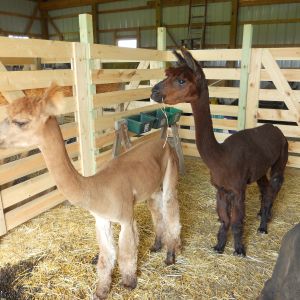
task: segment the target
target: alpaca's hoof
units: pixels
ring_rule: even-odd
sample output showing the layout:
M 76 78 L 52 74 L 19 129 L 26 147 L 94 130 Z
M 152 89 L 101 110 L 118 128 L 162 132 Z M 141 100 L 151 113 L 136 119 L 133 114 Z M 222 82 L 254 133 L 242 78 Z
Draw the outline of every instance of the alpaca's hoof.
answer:
M 217 245 L 213 247 L 213 250 L 217 253 L 222 254 L 224 251 L 224 247 L 221 247 Z
M 108 295 L 104 296 L 102 294 L 102 296 L 95 294 L 93 296 L 93 300 L 102 300 L 107 299 Z
M 166 265 L 170 265 L 175 264 L 175 251 L 169 251 L 168 250 L 167 255 L 165 262 Z
M 160 239 L 159 241 L 155 241 L 155 242 L 150 249 L 150 252 L 157 252 L 161 250 L 162 248 L 162 243 Z
M 97 288 L 96 292 L 93 296 L 93 300 L 102 300 L 107 299 L 109 292 L 110 289 L 108 288 Z
M 267 228 L 263 227 L 259 227 L 257 231 L 258 231 L 258 233 L 264 234 L 268 234 Z
M 126 278 L 123 278 L 122 283 L 123 287 L 130 290 L 135 289 L 137 285 L 137 277 L 135 276 L 126 276 Z
M 237 247 L 234 252 L 233 255 L 245 257 L 246 255 L 246 254 L 245 250 L 243 246 L 239 246 L 241 247 Z

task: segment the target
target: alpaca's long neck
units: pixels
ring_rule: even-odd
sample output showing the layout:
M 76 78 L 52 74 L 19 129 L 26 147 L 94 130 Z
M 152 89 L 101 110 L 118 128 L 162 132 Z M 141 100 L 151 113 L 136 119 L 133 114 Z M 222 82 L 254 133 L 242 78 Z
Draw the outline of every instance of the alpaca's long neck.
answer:
M 207 84 L 203 82 L 201 89 L 201 94 L 199 91 L 199 97 L 196 102 L 192 102 L 192 109 L 195 122 L 196 138 L 196 144 L 199 152 L 202 158 L 209 168 L 213 167 L 220 158 L 221 152 L 221 146 L 217 141 L 214 135 L 210 109 L 209 102 L 209 96 Z
M 48 119 L 43 129 L 42 133 L 39 147 L 44 157 L 47 166 L 60 192 L 73 204 L 84 206 L 82 202 L 84 199 L 83 180 L 84 182 L 85 178 L 79 174 L 73 166 L 71 162 L 67 153 L 61 131 L 57 122 L 54 117 Z

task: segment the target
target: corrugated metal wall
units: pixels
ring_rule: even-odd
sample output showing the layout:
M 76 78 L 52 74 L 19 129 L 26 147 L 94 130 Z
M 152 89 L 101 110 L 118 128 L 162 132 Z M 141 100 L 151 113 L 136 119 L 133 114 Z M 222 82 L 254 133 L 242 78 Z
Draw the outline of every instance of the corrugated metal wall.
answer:
M 248 21 L 254 22 L 253 44 L 256 46 L 277 45 L 300 45 L 300 24 L 299 20 L 300 14 L 300 3 L 289 4 L 285 4 L 258 6 L 244 6 L 239 9 L 239 22 L 242 23 L 238 26 L 237 43 L 239 47 L 241 45 L 242 37 L 243 24 Z M 131 11 L 104 13 L 99 13 L 98 18 L 98 27 L 100 31 L 98 35 L 99 42 L 105 44 L 115 44 L 117 38 L 127 36 L 140 36 L 140 47 L 156 47 L 155 12 L 155 8 Z M 211 48 L 228 46 L 230 33 L 231 3 L 227 1 L 222 3 L 209 3 L 207 13 L 207 23 L 216 22 L 228 23 L 223 25 L 208 25 L 206 29 L 206 39 L 205 44 Z M 74 41 L 79 40 L 79 33 L 78 14 L 91 12 L 91 6 L 83 6 L 81 7 L 49 11 L 49 13 L 65 40 Z M 188 24 L 188 5 L 182 6 L 163 8 L 162 13 L 163 25 Z M 22 0 L 12 0 L 8 1 L 0 1 L 0 10 L 31 15 L 34 9 L 35 3 L 30 1 Z M 16 31 L 23 32 L 29 19 L 1 15 L 0 22 L 0 28 L 5 31 Z M 98 11 L 103 11 L 143 6 L 147 5 L 148 0 L 128 0 L 109 3 L 98 4 Z M 181 39 L 187 38 L 188 28 L 183 26 L 173 28 L 169 28 L 168 30 L 175 40 L 180 44 Z M 255 24 L 259 21 L 272 20 L 283 20 L 285 19 L 291 19 L 291 23 L 269 24 Z M 51 39 L 59 39 L 57 32 L 49 21 L 49 33 Z M 39 20 L 34 20 L 32 32 L 38 34 L 42 33 Z M 169 35 L 167 38 L 167 45 L 171 47 L 174 45 Z M 67 16 L 67 18 L 59 18 L 62 16 Z
M 23 15 L 32 16 L 36 3 L 30 1 L 24 0 L 11 0 L 7 1 L 1 0 L 0 3 L 0 10 L 4 12 L 13 13 L 17 13 Z M 0 31 L 6 32 L 15 32 L 24 33 L 26 27 L 30 21 L 30 19 L 19 16 L 13 16 L 2 14 L 0 16 Z M 40 21 L 35 19 L 31 28 L 31 32 L 35 34 L 40 34 L 41 30 Z
M 276 44 L 280 45 L 285 44 L 300 44 L 300 22 L 298 21 L 297 23 L 281 24 L 261 24 L 253 26 L 253 45 L 262 45 L 271 44 L 275 46 Z M 239 21 L 245 22 L 249 20 L 253 21 L 262 20 L 275 20 L 290 19 L 292 20 L 300 17 L 300 3 L 292 3 L 288 4 L 268 5 L 261 6 L 257 6 L 241 7 L 239 10 Z M 238 31 L 238 44 L 241 44 L 242 38 L 242 26 L 239 26 Z
M 79 22 L 78 15 L 84 13 L 91 13 L 91 6 L 80 6 L 82 7 L 77 7 L 65 9 L 49 11 L 49 16 L 53 18 L 53 21 L 59 30 L 63 35 L 63 39 L 67 41 L 79 41 Z M 51 39 L 58 39 L 57 32 L 53 26 L 49 21 L 48 26 L 49 34 Z M 60 17 L 65 16 L 68 18 L 63 18 L 55 19 L 55 17 Z M 70 15 L 77 15 L 73 17 L 67 17 Z

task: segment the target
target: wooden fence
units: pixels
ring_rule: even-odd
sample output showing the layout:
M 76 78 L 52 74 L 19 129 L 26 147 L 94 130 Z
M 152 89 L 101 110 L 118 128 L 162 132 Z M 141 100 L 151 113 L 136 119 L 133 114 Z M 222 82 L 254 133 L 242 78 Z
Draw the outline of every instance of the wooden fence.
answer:
M 65 106 L 64 115 L 59 117 L 63 134 L 68 152 L 76 168 L 84 175 L 93 174 L 103 162 L 112 158 L 112 145 L 115 137 L 114 128 L 114 121 L 126 116 L 159 108 L 161 104 L 153 104 L 149 99 L 152 84 L 156 81 L 164 78 L 164 71 L 162 62 L 167 64 L 176 60 L 170 51 L 120 48 L 113 46 L 90 44 L 88 36 L 82 43 L 37 40 L 20 40 L 1 37 L 0 44 L 0 91 L 9 103 L 22 95 L 29 89 L 47 88 L 53 80 L 67 89 L 69 95 L 64 98 Z M 289 166 L 300 167 L 300 151 L 299 110 L 300 92 L 291 90 L 287 81 L 300 81 L 300 69 L 280 69 L 274 60 L 300 60 L 300 48 L 295 48 L 279 49 L 251 49 L 247 67 L 243 71 L 243 49 L 207 50 L 193 50 L 194 57 L 206 63 L 204 70 L 210 86 L 211 108 L 217 141 L 222 141 L 238 128 L 258 126 L 266 121 L 277 123 L 290 140 L 290 151 Z M 64 201 L 64 197 L 59 193 L 52 178 L 47 171 L 42 155 L 35 149 L 9 149 L 0 151 L 0 181 L 1 187 L 0 210 L 0 236 L 11 229 Z M 189 103 L 177 105 L 185 112 L 180 121 L 180 134 L 185 155 L 199 156 L 195 146 L 194 121 Z M 43 63 L 64 62 L 71 63 L 71 69 L 66 65 L 65 69 L 7 71 L 6 66 L 18 64 L 23 65 L 33 64 L 37 59 Z M 241 105 L 217 104 L 216 99 L 238 99 L 245 95 L 245 118 L 241 113 Z M 258 104 L 262 101 L 282 101 L 287 105 L 284 109 L 260 108 Z M 127 89 L 98 93 L 102 84 L 123 83 Z M 159 135 L 159 131 L 152 131 L 146 135 L 133 138 L 134 143 Z M 272 89 L 261 88 L 261 82 L 271 81 L 275 84 Z M 0 109 L 0 119 L 5 118 L 5 104 Z M 240 79 L 246 75 L 246 94 L 243 82 L 240 87 Z M 106 63 L 113 63 L 119 68 L 104 68 Z M 117 109 L 110 111 L 112 107 Z

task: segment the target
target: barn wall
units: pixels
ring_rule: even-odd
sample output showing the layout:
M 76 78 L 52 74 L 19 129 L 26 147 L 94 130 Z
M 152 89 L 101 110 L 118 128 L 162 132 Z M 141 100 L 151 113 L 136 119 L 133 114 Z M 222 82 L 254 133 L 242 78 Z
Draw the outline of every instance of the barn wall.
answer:
M 9 1 L 0 1 L 0 35 L 8 35 L 9 33 L 17 35 L 23 35 L 27 26 L 30 21 L 29 17 L 33 15 L 34 9 L 37 4 L 31 1 L 25 0 L 11 0 Z M 41 33 L 41 26 L 40 21 L 37 17 L 33 23 L 30 32 L 31 34 L 38 38 Z M 39 11 L 36 16 L 39 17 Z
M 241 7 L 239 13 L 239 19 L 243 24 L 247 21 L 251 21 L 254 27 L 253 40 L 253 44 L 257 46 L 273 45 L 274 47 L 287 44 L 294 45 L 300 45 L 300 35 L 296 33 L 300 31 L 300 3 L 291 3 L 287 4 L 267 5 L 259 6 Z M 263 21 L 274 20 L 278 22 L 285 19 L 290 20 L 290 23 L 272 24 L 255 24 L 259 21 Z M 239 26 L 238 31 L 238 44 L 241 44 L 243 26 Z
M 250 22 L 254 25 L 253 40 L 254 46 L 283 46 L 300 44 L 300 37 L 298 33 L 300 29 L 300 3 L 281 4 L 250 6 L 241 6 L 239 9 L 237 35 L 237 46 L 241 46 L 243 25 Z M 98 42 L 104 44 L 116 44 L 116 40 L 121 36 L 139 36 L 139 46 L 146 48 L 156 48 L 155 7 L 136 10 L 113 12 L 117 10 L 140 7 L 147 7 L 148 0 L 128 0 L 97 5 L 98 12 Z M 231 1 L 209 3 L 207 13 L 206 39 L 205 43 L 207 48 L 227 48 L 229 44 L 231 11 Z M 36 5 L 35 1 L 23 0 L 12 0 L 10 1 L 0 1 L 0 33 L 6 36 L 9 32 L 23 34 L 30 19 L 22 16 L 31 16 Z M 69 41 L 79 41 L 79 34 L 78 13 L 91 13 L 91 5 L 50 11 L 49 15 L 52 19 L 48 24 L 50 39 L 59 39 L 59 34 L 55 27 L 63 34 L 63 39 Z M 188 5 L 162 7 L 162 24 L 168 27 L 169 32 L 178 44 L 188 35 Z M 39 11 L 32 25 L 31 34 L 35 37 L 41 37 L 41 25 Z M 172 49 L 175 45 L 169 34 L 167 40 L 167 47 Z M 9 15 L 12 13 L 17 15 Z
M 280 4 L 253 6 L 243 6 L 239 8 L 237 43 L 240 47 L 242 39 L 242 29 L 244 24 L 249 22 L 254 24 L 253 42 L 255 46 L 280 45 L 300 45 L 300 39 L 299 33 L 300 25 L 300 3 L 290 3 L 286 4 Z M 156 48 L 155 8 L 142 9 L 120 12 L 113 12 L 113 10 L 140 7 L 146 6 L 148 1 L 144 0 L 129 0 L 110 3 L 98 4 L 98 34 L 99 42 L 103 44 L 115 44 L 118 37 L 123 36 L 140 36 L 140 47 L 151 48 Z M 206 42 L 207 48 L 227 48 L 229 44 L 230 33 L 231 1 L 223 1 L 225 2 L 208 3 L 206 37 Z M 163 25 L 167 26 L 170 33 L 179 45 L 182 38 L 187 38 L 188 30 L 186 25 L 188 22 L 188 5 L 180 5 L 182 6 L 163 7 L 162 12 L 162 21 Z M 79 40 L 77 16 L 70 17 L 63 19 L 55 19 L 55 17 L 64 15 L 69 16 L 73 14 L 80 13 L 91 12 L 91 8 L 87 5 L 82 7 L 59 10 L 49 12 L 50 16 L 54 16 L 54 21 L 58 28 L 63 33 L 66 40 Z M 58 39 L 57 34 L 53 28 L 49 29 L 52 39 Z M 167 37 L 167 47 L 175 47 L 173 42 L 169 35 Z M 103 12 L 112 10 L 109 14 Z

